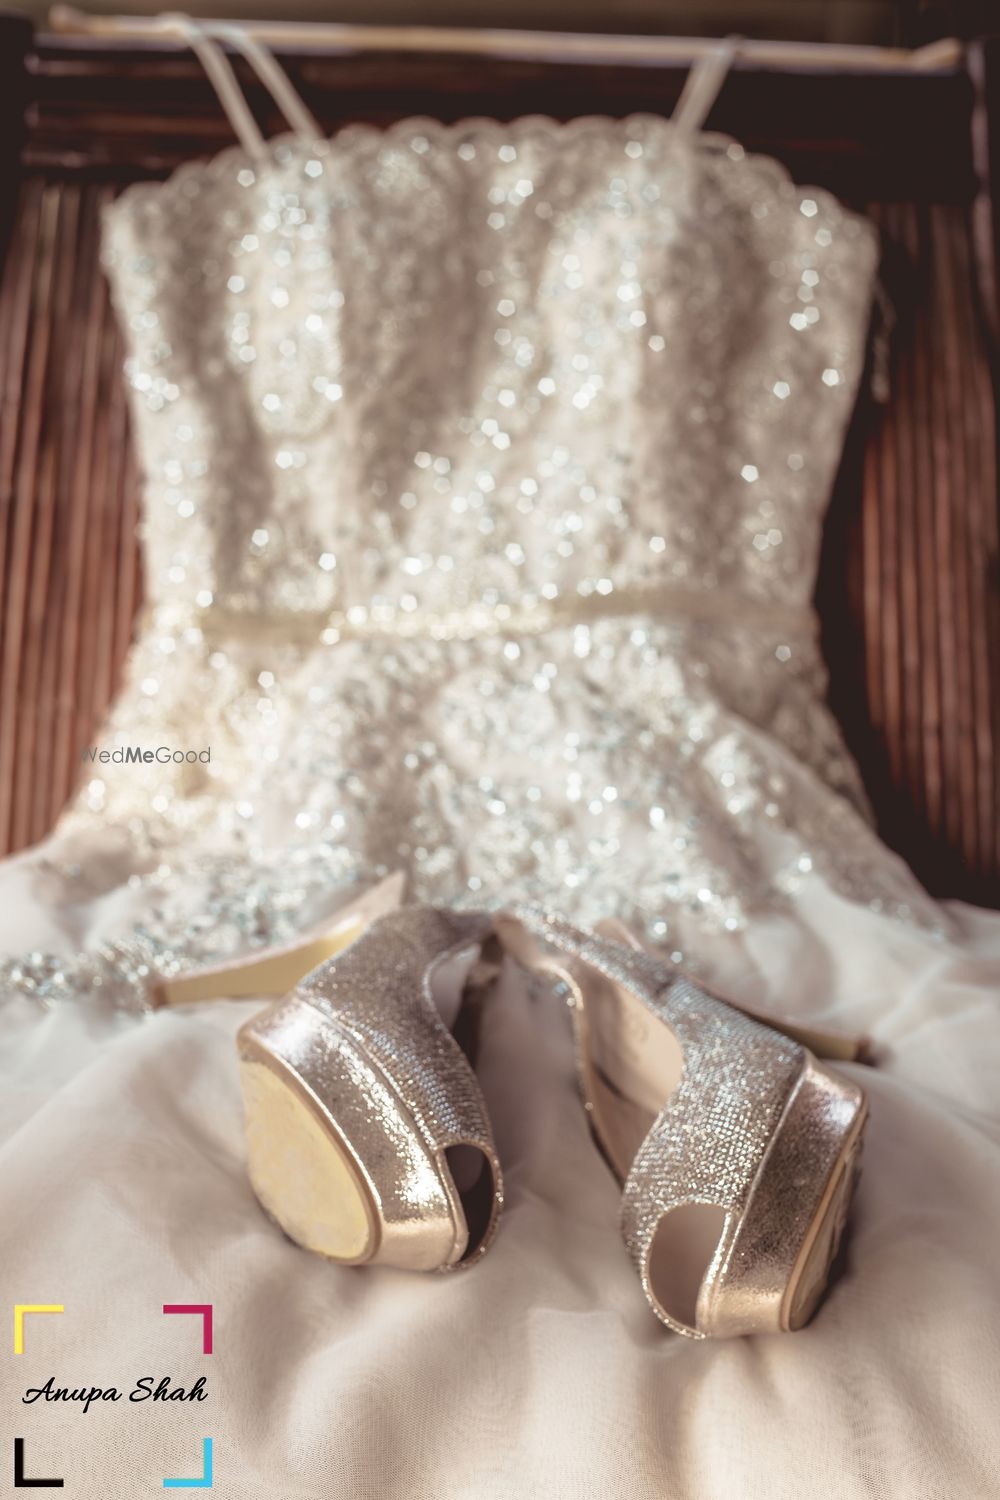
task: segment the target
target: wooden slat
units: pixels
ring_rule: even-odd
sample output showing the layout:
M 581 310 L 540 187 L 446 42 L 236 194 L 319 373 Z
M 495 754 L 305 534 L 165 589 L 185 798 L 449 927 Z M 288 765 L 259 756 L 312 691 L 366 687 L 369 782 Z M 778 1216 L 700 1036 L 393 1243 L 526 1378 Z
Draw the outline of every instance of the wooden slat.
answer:
M 32 743 L 37 703 L 37 684 L 25 675 L 24 645 L 28 622 L 33 533 L 40 489 L 45 485 L 44 463 L 40 463 L 45 384 L 52 330 L 58 196 L 52 188 L 40 187 L 36 237 L 21 249 L 26 253 L 19 270 L 22 295 L 26 293 L 28 315 L 22 358 L 23 401 L 20 408 L 12 480 L 12 500 L 5 571 L 0 736 L 0 767 L 3 773 L 0 788 L 0 829 L 10 848 L 22 845 L 16 802 L 18 768 L 23 750 Z M 19 378 L 15 365 L 12 379 Z
M 100 207 L 114 190 L 91 182 L 27 183 L 0 289 L 0 337 L 3 341 L 4 404 L 0 446 L 0 492 L 5 496 L 0 541 L 2 652 L 0 659 L 0 835 L 3 849 L 15 849 L 39 840 L 48 831 L 77 782 L 80 748 L 92 739 L 118 683 L 140 593 L 136 521 L 136 472 L 130 455 L 121 368 L 121 344 L 98 263 Z
M 857 512 L 855 544 L 844 565 L 860 583 L 863 658 L 854 661 L 837 647 L 831 556 L 824 557 L 827 650 L 832 672 L 832 698 L 866 775 L 884 836 L 905 854 L 932 889 L 996 903 L 998 896 L 998 741 L 997 524 L 994 392 L 988 332 L 980 312 L 966 211 L 954 204 L 869 204 L 888 247 L 905 254 L 887 257 L 887 276 L 900 301 L 889 404 L 864 423 L 860 494 L 853 494 L 853 475 L 843 473 L 833 507 Z M 867 694 L 860 704 L 854 686 L 862 673 Z

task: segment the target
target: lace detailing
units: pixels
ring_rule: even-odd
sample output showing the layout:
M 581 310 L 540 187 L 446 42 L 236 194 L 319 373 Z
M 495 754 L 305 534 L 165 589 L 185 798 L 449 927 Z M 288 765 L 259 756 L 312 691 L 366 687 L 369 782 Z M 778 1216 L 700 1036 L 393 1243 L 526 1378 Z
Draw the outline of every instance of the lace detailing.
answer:
M 808 618 L 822 518 L 860 372 L 876 251 L 873 229 L 823 193 L 795 187 L 778 165 L 717 137 L 689 137 L 658 117 L 624 120 L 404 121 L 385 132 L 350 126 L 332 142 L 279 138 L 255 161 L 238 149 L 124 193 L 106 214 L 106 262 L 130 346 L 126 372 L 146 479 L 144 520 L 149 610 L 103 745 L 212 745 L 211 765 L 91 766 L 65 829 L 129 828 L 135 869 L 165 861 L 185 894 L 198 890 L 204 850 L 219 862 L 203 908 L 224 924 L 249 885 L 279 892 L 289 863 L 309 886 L 401 864 L 417 900 L 478 905 L 531 897 L 589 919 L 614 911 L 696 968 L 712 933 L 740 931 L 754 910 L 773 909 L 814 869 L 843 894 L 934 926 L 941 915 L 865 825 L 856 775 L 822 700 L 824 676 Z M 457 616 L 487 623 L 455 638 L 427 623 Z M 203 959 L 167 921 L 156 941 Z M 381 621 L 377 642 L 337 623 Z

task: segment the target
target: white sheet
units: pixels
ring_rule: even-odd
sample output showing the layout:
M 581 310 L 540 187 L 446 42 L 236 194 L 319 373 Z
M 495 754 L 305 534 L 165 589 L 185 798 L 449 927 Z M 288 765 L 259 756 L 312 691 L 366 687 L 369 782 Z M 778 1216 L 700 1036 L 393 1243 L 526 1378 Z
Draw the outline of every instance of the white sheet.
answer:
M 1 1009 L 0 1176 L 2 1279 L 8 1311 L 14 1302 L 64 1304 L 63 1315 L 27 1318 L 25 1355 L 6 1354 L 6 1431 L 26 1439 L 26 1473 L 63 1476 L 66 1493 L 127 1499 L 159 1491 L 164 1477 L 200 1474 L 202 1438 L 213 1437 L 216 1493 L 236 1497 L 507 1500 L 511 1497 L 677 1500 L 989 1500 L 1000 1492 L 1000 1302 L 997 1292 L 1000 1227 L 999 1024 L 1000 918 L 955 905 L 956 942 L 945 945 L 838 900 L 813 880 L 798 897 L 798 916 L 752 926 L 752 956 L 779 1006 L 869 1030 L 881 1052 L 878 1070 L 853 1069 L 871 1092 L 872 1112 L 845 1273 L 810 1328 L 797 1335 L 698 1345 L 671 1335 L 649 1313 L 618 1237 L 616 1187 L 590 1142 L 575 1090 L 566 1015 L 511 968 L 488 1014 L 482 1068 L 509 1194 L 498 1242 L 472 1272 L 425 1278 L 387 1270 L 333 1268 L 290 1244 L 259 1210 L 246 1179 L 233 1034 L 255 1005 L 227 1003 L 135 1021 L 85 1004 L 48 1014 L 15 995 Z M 209 1398 L 201 1403 L 21 1404 L 23 1393 L 51 1376 L 59 1386 L 117 1386 L 126 1395 L 140 1376 L 168 1374 L 187 1388 L 205 1373 Z M 39 914 L 16 906 L 26 861 L 4 866 L 3 936 L 11 947 Z M 199 1353 L 198 1319 L 164 1317 L 163 1303 L 212 1303 L 216 1352 Z

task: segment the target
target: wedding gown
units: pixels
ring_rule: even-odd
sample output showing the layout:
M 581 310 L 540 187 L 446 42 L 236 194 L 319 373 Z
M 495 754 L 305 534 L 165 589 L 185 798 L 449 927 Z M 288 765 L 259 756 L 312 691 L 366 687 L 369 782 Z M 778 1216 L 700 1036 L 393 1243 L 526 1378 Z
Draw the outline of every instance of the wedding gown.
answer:
M 777 164 L 698 129 L 722 73 L 714 61 L 691 81 L 679 116 L 349 127 L 327 143 L 265 53 L 231 33 L 283 102 L 294 132 L 262 143 L 215 45 L 190 32 L 242 140 L 218 158 L 127 189 L 106 213 L 106 264 L 130 349 L 126 370 L 145 482 L 146 609 L 123 687 L 73 806 L 47 844 L 0 866 L 5 1093 L 0 1108 L 3 1263 L 11 1299 L 67 1305 L 32 1369 L 117 1385 L 183 1358 L 155 1317 L 162 1302 L 214 1303 L 217 1355 L 183 1368 L 210 1374 L 211 1404 L 164 1419 L 17 1407 L 18 1432 L 106 1494 L 135 1495 L 141 1474 L 185 1473 L 205 1432 L 214 1432 L 218 1487 L 242 1495 L 502 1496 L 981 1497 L 996 1493 L 998 1134 L 1000 923 L 993 915 L 934 903 L 872 832 L 857 775 L 827 709 L 811 601 L 822 517 L 860 377 L 877 252 L 875 231 L 821 190 L 796 187 Z M 874 1107 L 848 1271 L 809 1331 L 795 1337 L 689 1349 L 651 1319 L 616 1237 L 616 1189 L 589 1145 L 561 1015 L 511 971 L 488 1014 L 481 1070 L 511 1191 L 498 1245 L 476 1272 L 454 1280 L 334 1269 L 299 1252 L 259 1212 L 247 1185 L 231 1036 L 250 1009 L 230 1002 L 136 1021 L 154 976 L 296 934 L 366 879 L 405 868 L 413 898 L 475 907 L 537 897 L 585 923 L 611 913 L 725 993 L 872 1035 L 882 1066 L 863 1075 Z M 133 1469 L 108 1489 L 106 1458 L 125 1430 Z M 135 746 L 147 761 L 99 760 Z

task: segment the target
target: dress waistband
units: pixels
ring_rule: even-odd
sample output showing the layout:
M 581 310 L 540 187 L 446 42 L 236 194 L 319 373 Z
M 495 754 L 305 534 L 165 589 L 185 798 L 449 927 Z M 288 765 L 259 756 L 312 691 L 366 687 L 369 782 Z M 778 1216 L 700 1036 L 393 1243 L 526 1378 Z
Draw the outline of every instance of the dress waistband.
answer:
M 814 637 L 817 619 L 811 605 L 784 605 L 722 590 L 716 591 L 671 584 L 630 588 L 598 587 L 588 594 L 573 593 L 549 598 L 528 597 L 516 603 L 485 600 L 451 610 L 437 611 L 399 602 L 381 601 L 336 610 L 264 616 L 213 605 L 201 611 L 196 621 L 207 639 L 219 642 L 236 639 L 308 645 L 336 644 L 344 640 L 374 638 L 421 638 L 438 641 L 465 640 L 495 636 L 539 635 L 553 629 L 589 625 L 608 619 L 645 615 L 657 620 L 712 624 Z

